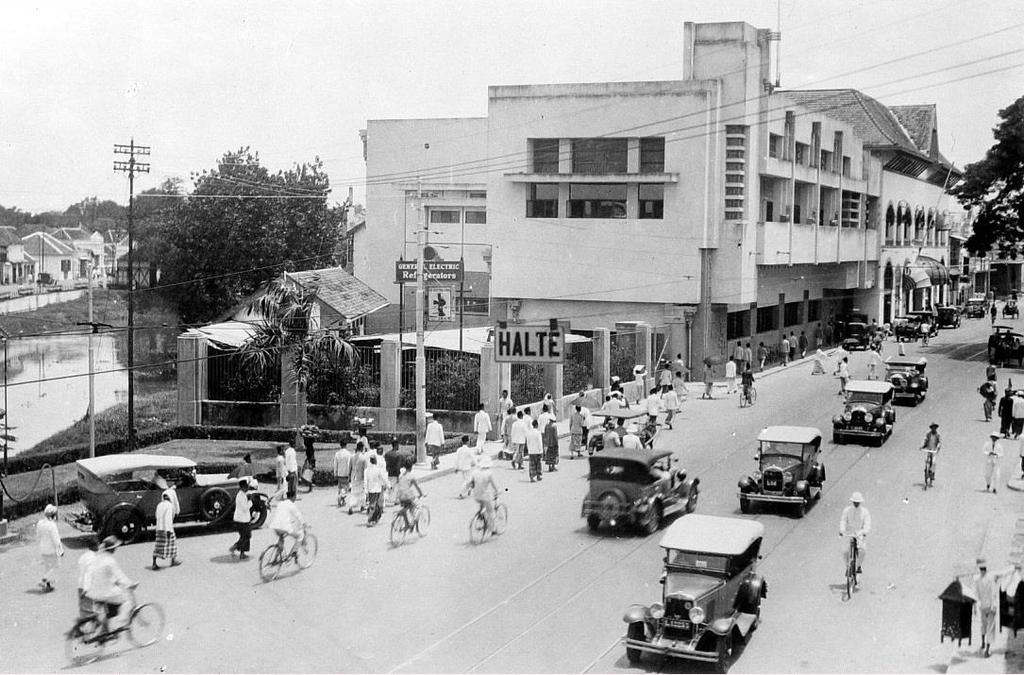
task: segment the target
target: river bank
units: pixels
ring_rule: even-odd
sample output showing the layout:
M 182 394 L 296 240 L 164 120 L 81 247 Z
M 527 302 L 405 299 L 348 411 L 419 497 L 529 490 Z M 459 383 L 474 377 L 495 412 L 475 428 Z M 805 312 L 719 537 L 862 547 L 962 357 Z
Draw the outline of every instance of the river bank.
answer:
M 86 294 L 64 302 L 50 304 L 36 309 L 0 315 L 0 327 L 12 338 L 35 336 L 43 334 L 76 332 L 87 333 L 89 327 L 75 325 L 88 321 L 88 298 Z M 93 292 L 94 322 L 109 324 L 114 329 L 124 330 L 127 324 L 127 304 L 123 290 L 97 289 Z M 158 300 L 152 298 L 136 304 L 135 311 L 135 324 L 139 332 L 153 327 L 176 327 L 178 322 L 177 314 Z M 104 328 L 100 331 L 108 331 L 113 329 Z

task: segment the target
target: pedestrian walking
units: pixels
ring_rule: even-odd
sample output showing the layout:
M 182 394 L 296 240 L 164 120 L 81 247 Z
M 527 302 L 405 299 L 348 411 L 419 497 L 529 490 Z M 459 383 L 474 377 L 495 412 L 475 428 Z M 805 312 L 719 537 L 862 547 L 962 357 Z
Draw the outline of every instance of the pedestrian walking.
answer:
M 713 378 L 713 370 L 711 365 L 708 361 L 704 361 L 704 379 L 705 389 L 701 399 L 713 399 L 712 393 L 714 381 Z
M 758 349 L 759 370 L 762 371 L 764 370 L 765 364 L 769 354 L 767 348 L 763 342 L 760 342 Z
M 996 367 L 993 363 L 989 363 L 986 368 L 986 378 L 988 381 L 997 382 L 997 371 Z
M 838 395 L 846 395 L 846 387 L 850 377 L 848 361 L 848 357 L 843 357 L 839 362 L 839 363 L 836 373 L 840 381 L 840 389 Z
M 555 421 L 555 416 L 548 404 L 542 404 L 542 408 L 538 420 L 539 427 L 542 431 L 546 428 L 548 421 Z
M 819 348 L 818 348 L 814 357 L 814 365 L 811 374 L 814 375 L 821 375 L 826 373 L 824 365 L 826 360 L 826 354 Z
M 884 370 L 884 362 L 878 352 L 871 349 L 868 358 L 868 379 L 879 379 L 879 372 Z
M 737 379 L 737 370 L 738 366 L 736 361 L 734 358 L 730 357 L 725 366 L 725 375 L 727 383 L 727 395 L 732 394 L 736 391 Z
M 383 512 L 383 495 L 388 483 L 386 471 L 380 463 L 376 454 L 370 454 L 369 463 L 364 474 L 368 504 L 367 508 L 368 512 L 367 526 L 372 528 L 380 519 Z
M 173 524 L 175 514 L 169 491 L 165 490 L 161 495 L 161 499 L 155 510 L 155 543 L 152 558 L 152 570 L 157 571 L 161 569 L 158 565 L 158 559 L 169 559 L 172 567 L 182 564 L 178 559 L 178 548 Z M 244 480 L 248 481 L 248 477 L 244 477 L 239 481 Z
M 985 421 L 991 421 L 993 411 L 996 403 L 997 395 L 995 384 L 991 381 L 986 380 L 977 390 L 983 399 L 983 410 Z
M 444 434 L 443 425 L 429 412 L 425 414 L 428 419 L 428 423 L 426 428 L 425 441 L 427 455 L 431 458 L 431 469 L 437 469 L 439 464 L 439 458 L 444 442 Z
M 542 433 L 544 449 L 544 461 L 548 466 L 548 471 L 551 472 L 557 471 L 557 465 L 559 461 L 558 434 L 555 419 L 548 418 Z
M 732 357 L 736 364 L 737 371 L 742 373 L 745 360 L 745 351 L 740 341 L 737 341 L 733 353 Z
M 516 411 L 516 420 L 512 425 L 510 431 L 510 441 L 512 449 L 512 467 L 520 471 L 523 467 L 523 463 L 526 446 L 527 434 L 529 427 L 524 417 L 523 410 Z
M 798 345 L 801 359 L 805 357 L 808 346 L 808 339 L 804 331 L 802 331 L 798 339 Z
M 679 376 L 683 377 L 684 381 L 689 373 L 689 371 L 682 357 L 681 353 L 678 353 L 672 367 L 673 371 Z
M 789 338 L 790 352 L 789 356 L 790 362 L 795 361 L 797 357 L 798 351 L 798 341 L 793 331 L 790 332 Z
M 251 540 L 251 522 L 250 501 L 248 495 L 250 484 L 248 479 L 239 479 L 239 489 L 236 494 L 232 519 L 238 533 L 238 539 L 229 549 L 229 553 L 233 556 L 237 551 L 240 560 L 247 559 Z M 294 494 L 287 498 L 294 501 Z
M 996 494 L 1000 478 L 999 463 L 1000 459 L 1003 455 L 1003 448 L 999 440 L 1000 434 L 994 430 L 990 433 L 990 437 L 983 447 L 983 453 L 985 456 L 985 471 L 986 493 L 990 489 Z
M 58 508 L 52 504 L 47 504 L 44 509 L 43 516 L 36 524 L 36 536 L 43 570 L 39 586 L 45 592 L 53 591 L 56 573 L 59 567 L 59 560 L 64 554 L 64 549 L 57 526 Z
M 502 441 L 503 447 L 499 457 L 502 459 L 510 459 L 512 455 L 511 428 L 517 419 L 514 408 L 509 407 L 504 415 L 502 425 Z
M 745 344 L 744 351 L 744 357 L 745 365 L 750 366 L 752 370 L 754 366 L 754 356 L 753 351 L 751 347 L 751 343 L 749 341 Z
M 681 371 L 677 371 L 673 377 L 673 386 L 672 388 L 680 401 L 684 400 L 687 396 L 687 391 L 685 381 L 683 377 L 683 373 Z
M 509 394 L 508 390 L 502 390 L 498 403 L 498 410 L 496 420 L 499 424 L 498 428 L 502 429 L 505 421 L 509 413 L 509 409 L 514 407 L 514 402 Z
M 977 600 L 976 607 L 980 620 L 981 646 L 980 651 L 986 658 L 990 656 L 991 645 L 995 638 L 998 625 L 998 618 L 1000 606 L 1000 586 L 995 575 L 988 574 L 986 558 L 978 557 L 977 564 L 979 571 L 973 578 L 974 593 Z
M 547 410 L 551 415 L 553 419 L 557 420 L 557 410 L 555 402 L 551 394 L 546 392 L 544 398 L 542 402 L 542 407 L 547 405 Z
M 991 323 L 993 326 L 997 316 L 996 304 L 993 300 L 990 309 Z
M 347 499 L 350 487 L 353 455 L 347 447 L 349 441 L 345 440 L 340 440 L 339 449 L 335 454 L 332 461 L 334 475 L 335 475 L 337 487 L 337 503 L 339 507 L 344 506 Z
M 679 399 L 674 389 L 670 389 L 662 395 L 661 400 L 662 406 L 665 410 L 666 414 L 665 423 L 669 430 L 673 429 L 672 422 L 676 413 L 680 407 Z M 749 371 L 749 364 L 746 369 Z
M 783 360 L 783 366 L 788 366 L 790 359 L 790 353 L 791 345 L 789 339 L 784 334 L 781 343 L 781 352 Z
M 455 461 L 456 467 L 456 471 L 461 480 L 458 498 L 463 500 L 468 494 L 470 489 L 469 484 L 474 466 L 474 451 L 468 446 L 469 440 L 469 435 L 462 435 L 462 443 L 456 451 Z
M 93 601 L 87 595 L 89 585 L 89 577 L 92 566 L 96 559 L 99 546 L 98 538 L 92 533 L 85 536 L 85 552 L 79 557 L 77 565 L 77 588 L 80 619 L 94 613 Z
M 1012 431 L 1014 439 L 1019 438 L 1024 430 L 1024 391 L 1017 391 L 1013 397 L 1012 412 Z
M 489 433 L 492 431 L 492 425 L 489 416 L 485 410 L 485 405 L 482 401 L 479 405 L 479 409 L 474 418 L 474 432 L 476 435 L 476 449 L 482 449 Z
M 297 491 L 297 482 L 298 468 L 295 448 L 289 443 L 284 450 L 284 458 L 286 473 L 287 491 L 288 497 L 294 501 Z
M 663 362 L 658 377 L 658 385 L 661 391 L 664 392 L 671 388 L 673 377 L 671 369 L 667 362 Z
M 285 447 L 283 444 L 276 447 L 275 467 L 276 489 L 271 499 L 280 499 L 285 497 L 287 493 L 287 471 L 284 459 L 284 453 Z
M 368 446 L 362 445 L 357 443 L 352 461 L 350 479 L 351 490 L 348 514 L 351 515 L 355 507 L 360 512 L 364 511 L 366 498 L 365 487 L 365 475 L 368 462 Z
M 1012 388 L 1008 387 L 1004 390 L 1004 395 L 999 400 L 997 411 L 1000 418 L 1000 431 L 1003 436 L 1009 438 L 1012 433 L 1012 409 L 1014 396 Z
M 582 441 L 585 419 L 582 413 L 582 405 L 575 405 L 569 419 L 570 445 L 570 459 L 576 458 L 577 456 L 582 457 Z
M 533 482 L 535 478 L 539 481 L 542 480 L 541 463 L 543 452 L 543 437 L 537 420 L 533 420 L 530 427 L 526 432 L 526 447 L 529 463 L 529 473 L 530 481 Z
M 400 449 L 399 441 L 397 437 L 393 437 L 391 441 L 391 447 L 383 456 L 385 470 L 388 478 L 388 488 L 385 503 L 395 504 L 395 490 L 401 471 L 401 467 L 404 457 Z
M 584 392 L 580 391 L 577 398 L 575 406 L 579 407 L 580 411 L 583 416 L 583 425 L 581 443 L 581 449 L 586 447 L 588 443 L 590 429 L 593 422 L 591 412 L 588 406 L 585 405 L 586 401 L 586 396 Z

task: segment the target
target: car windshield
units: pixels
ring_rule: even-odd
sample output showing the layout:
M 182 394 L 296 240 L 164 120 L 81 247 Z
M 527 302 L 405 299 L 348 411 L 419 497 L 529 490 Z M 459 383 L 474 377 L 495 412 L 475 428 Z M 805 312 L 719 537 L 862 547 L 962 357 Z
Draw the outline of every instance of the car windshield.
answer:
M 878 405 L 881 404 L 881 395 L 876 393 L 852 391 L 849 394 L 848 403 L 866 403 Z
M 611 480 L 625 482 L 645 484 L 653 482 L 654 478 L 645 463 L 625 460 L 610 460 L 597 456 L 590 459 L 590 480 Z
M 728 556 L 700 552 L 686 551 L 670 549 L 667 553 L 666 565 L 674 572 L 686 572 L 716 575 L 724 575 L 728 569 Z M 666 592 L 670 593 L 686 589 L 671 586 L 669 581 L 666 581 Z M 676 578 L 677 581 L 685 581 L 685 576 L 669 574 L 668 579 Z
M 772 441 L 761 441 L 761 454 L 763 458 L 766 455 L 789 455 L 798 457 L 802 457 L 802 451 L 803 445 L 800 443 Z

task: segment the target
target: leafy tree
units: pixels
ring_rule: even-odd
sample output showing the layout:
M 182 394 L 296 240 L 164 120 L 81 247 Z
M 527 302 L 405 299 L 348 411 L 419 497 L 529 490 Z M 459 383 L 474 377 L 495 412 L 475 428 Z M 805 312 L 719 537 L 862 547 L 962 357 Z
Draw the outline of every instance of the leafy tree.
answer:
M 319 159 L 273 174 L 260 164 L 258 155 L 247 147 L 225 155 L 216 168 L 193 175 L 194 189 L 159 227 L 157 256 L 161 263 L 163 292 L 178 308 L 182 320 L 187 323 L 210 321 L 255 292 L 262 283 L 283 271 L 299 271 L 334 265 L 333 255 L 339 235 L 340 215 L 325 202 L 331 185 Z
M 963 181 L 950 190 L 964 205 L 978 209 L 973 233 L 966 242 L 968 249 L 976 255 L 984 255 L 997 246 L 1003 257 L 1017 258 L 1019 245 L 1024 241 L 1024 95 L 999 112 L 1002 121 L 994 130 L 995 143 L 986 153 L 985 158 L 966 167 Z
M 64 213 L 68 228 L 80 224 L 88 228 L 93 227 L 98 219 L 105 218 L 117 221 L 124 221 L 127 216 L 127 208 L 111 200 L 100 200 L 96 196 L 84 198 L 79 202 L 68 207 Z

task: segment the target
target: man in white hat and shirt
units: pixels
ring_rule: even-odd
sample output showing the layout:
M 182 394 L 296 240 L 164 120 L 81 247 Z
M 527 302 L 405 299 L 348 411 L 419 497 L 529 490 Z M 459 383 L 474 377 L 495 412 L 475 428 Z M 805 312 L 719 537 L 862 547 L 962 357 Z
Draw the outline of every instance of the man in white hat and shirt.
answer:
M 857 555 L 858 567 L 857 572 L 862 574 L 862 568 L 866 555 L 866 535 L 871 531 L 871 519 L 869 511 L 861 505 L 864 500 L 861 492 L 854 492 L 850 497 L 851 504 L 845 507 L 842 513 L 839 526 L 839 535 L 844 539 L 843 556 L 848 563 L 849 548 L 846 538 L 856 536 L 858 544 L 858 551 Z
M 482 454 L 478 460 L 470 482 L 472 496 L 483 509 L 485 521 L 488 531 L 492 534 L 497 534 L 495 530 L 495 501 L 498 496 L 498 489 L 493 477 L 491 470 L 493 463 L 489 455 Z
M 975 607 L 980 618 L 981 648 L 984 656 L 989 658 L 991 645 L 995 638 L 998 625 L 1000 585 L 996 575 L 987 573 L 987 560 L 980 556 L 977 560 L 979 572 L 973 579 L 975 593 L 977 600 Z
M 428 422 L 426 429 L 425 437 L 426 453 L 431 459 L 431 469 L 437 469 L 439 462 L 439 458 L 444 441 L 444 431 L 442 425 L 429 411 L 426 415 Z
M 986 492 L 991 488 L 992 492 L 996 493 L 998 484 L 1000 479 L 999 462 L 1003 454 L 1003 448 L 999 440 L 1001 433 L 999 430 L 992 430 L 988 441 L 986 441 L 983 447 L 983 452 L 986 458 L 985 471 Z
M 480 402 L 479 409 L 474 418 L 474 431 L 476 434 L 476 441 L 475 445 L 477 449 L 482 449 L 487 438 L 487 434 L 492 431 L 492 427 L 489 414 L 485 411 L 485 404 Z
M 639 430 L 637 424 L 630 424 L 626 429 L 626 433 L 622 439 L 622 445 L 623 449 L 642 450 L 643 447 L 642 442 L 638 435 Z

